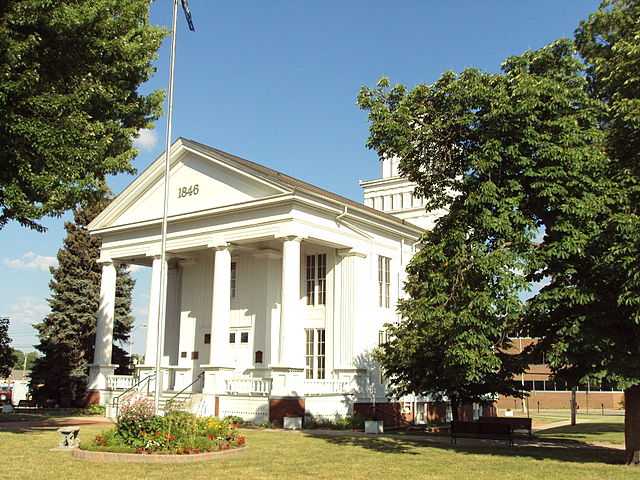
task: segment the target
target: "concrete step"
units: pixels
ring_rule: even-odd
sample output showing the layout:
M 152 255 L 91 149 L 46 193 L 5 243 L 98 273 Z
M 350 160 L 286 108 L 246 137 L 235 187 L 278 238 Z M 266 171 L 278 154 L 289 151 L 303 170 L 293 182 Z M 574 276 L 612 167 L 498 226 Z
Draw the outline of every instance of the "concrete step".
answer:
M 193 393 L 188 392 L 178 393 L 176 392 L 166 391 L 162 392 L 159 400 L 159 407 L 160 411 L 164 412 L 169 401 L 173 401 L 173 409 L 182 410 L 189 404 Z

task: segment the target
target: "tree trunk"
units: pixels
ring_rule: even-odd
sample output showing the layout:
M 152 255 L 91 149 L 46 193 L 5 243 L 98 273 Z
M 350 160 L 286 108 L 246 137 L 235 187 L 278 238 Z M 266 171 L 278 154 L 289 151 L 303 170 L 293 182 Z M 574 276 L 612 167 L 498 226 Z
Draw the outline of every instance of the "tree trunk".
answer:
M 640 385 L 634 385 L 624 390 L 625 422 L 625 464 L 640 466 Z
M 571 391 L 571 426 L 575 426 L 577 422 L 576 419 L 577 408 L 576 391 L 576 387 L 573 387 Z
M 450 401 L 452 413 L 452 418 L 453 422 L 455 422 L 459 421 L 459 401 L 457 397 L 451 397 Z

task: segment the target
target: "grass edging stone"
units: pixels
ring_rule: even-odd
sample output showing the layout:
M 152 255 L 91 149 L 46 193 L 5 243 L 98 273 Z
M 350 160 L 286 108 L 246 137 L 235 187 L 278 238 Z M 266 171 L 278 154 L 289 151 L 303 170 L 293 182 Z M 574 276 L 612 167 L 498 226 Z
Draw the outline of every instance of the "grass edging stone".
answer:
M 83 460 L 102 462 L 135 463 L 150 463 L 154 464 L 171 463 L 191 463 L 208 461 L 231 454 L 235 454 L 246 450 L 247 446 L 243 445 L 231 449 L 193 454 L 149 454 L 127 453 L 120 453 L 101 451 L 85 450 L 78 448 L 72 450 L 72 457 Z

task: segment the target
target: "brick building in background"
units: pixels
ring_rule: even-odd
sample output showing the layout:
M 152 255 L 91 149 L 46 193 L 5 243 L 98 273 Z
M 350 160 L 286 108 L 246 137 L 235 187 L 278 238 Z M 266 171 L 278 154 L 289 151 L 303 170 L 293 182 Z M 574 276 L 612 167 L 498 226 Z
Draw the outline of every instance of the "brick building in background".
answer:
M 551 378 L 551 371 L 542 356 L 537 363 L 530 364 L 526 372 L 514 380 L 522 382 L 530 392 L 525 402 L 530 410 L 543 409 L 571 409 L 571 388 L 564 383 Z M 624 409 L 624 396 L 623 391 L 617 390 L 608 382 L 604 381 L 600 383 L 586 383 L 578 386 L 576 397 L 579 411 L 585 412 L 594 411 Z M 523 400 L 500 395 L 497 404 L 497 409 L 504 409 L 523 410 Z M 536 340 L 528 337 L 512 338 L 515 351 L 520 352 Z

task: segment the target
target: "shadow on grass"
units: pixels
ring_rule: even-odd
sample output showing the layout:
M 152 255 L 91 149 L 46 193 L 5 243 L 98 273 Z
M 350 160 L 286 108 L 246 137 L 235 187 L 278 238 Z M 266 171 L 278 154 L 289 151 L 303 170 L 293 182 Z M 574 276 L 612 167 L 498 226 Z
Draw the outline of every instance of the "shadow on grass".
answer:
M 546 437 L 559 434 L 562 435 L 567 434 L 584 435 L 588 435 L 592 437 L 596 437 L 599 435 L 606 435 L 612 433 L 624 433 L 625 427 L 623 423 L 580 423 L 573 426 L 569 425 L 545 429 L 537 433 Z
M 579 423 L 573 426 L 569 425 L 545 429 L 537 432 L 537 436 L 544 439 L 549 439 L 554 438 L 566 440 L 567 439 L 580 441 L 588 443 L 624 444 L 624 424 L 620 423 L 613 423 L 599 422 L 597 423 Z
M 0 432 L 6 432 L 22 434 L 26 433 L 50 431 L 55 430 L 63 426 L 72 425 L 84 426 L 98 424 L 104 424 L 106 428 L 110 424 L 105 421 L 104 417 L 97 417 L 87 416 L 83 418 L 70 418 L 61 416 L 54 412 L 53 414 L 43 413 L 25 413 L 9 414 L 0 416 Z
M 624 461 L 624 450 L 602 447 L 587 446 L 582 442 L 571 440 L 563 440 L 559 442 L 550 442 L 531 440 L 523 438 L 512 447 L 507 446 L 502 442 L 470 439 L 458 440 L 458 445 L 452 445 L 448 436 L 435 436 L 428 438 L 413 439 L 409 437 L 368 436 L 346 433 L 335 435 L 310 431 L 304 431 L 305 435 L 323 440 L 333 445 L 357 447 L 388 454 L 412 455 L 422 454 L 421 449 L 432 448 L 458 453 L 510 457 L 528 458 L 538 460 L 553 460 L 565 462 L 617 464 L 622 465 Z
M 406 441 L 402 439 L 391 438 L 383 436 L 357 436 L 346 433 L 335 436 L 313 432 L 305 431 L 305 435 L 315 438 L 320 438 L 332 444 L 342 446 L 354 446 L 384 453 L 401 454 L 406 454 L 415 455 L 420 453 L 414 450 L 416 446 L 425 446 L 423 442 L 422 444 L 412 441 Z

